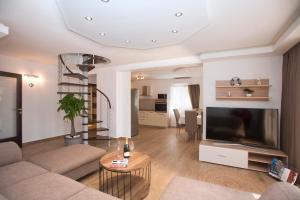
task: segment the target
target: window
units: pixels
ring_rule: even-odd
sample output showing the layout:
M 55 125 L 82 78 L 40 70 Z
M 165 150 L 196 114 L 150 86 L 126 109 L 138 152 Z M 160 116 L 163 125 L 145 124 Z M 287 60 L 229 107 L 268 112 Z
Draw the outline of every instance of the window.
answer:
M 171 124 L 173 127 L 176 123 L 175 118 L 173 111 L 173 109 L 176 109 L 176 107 L 179 111 L 181 116 L 185 116 L 184 115 L 185 110 L 190 110 L 192 109 L 192 105 L 191 104 L 187 85 L 175 85 L 170 88 L 170 108 Z

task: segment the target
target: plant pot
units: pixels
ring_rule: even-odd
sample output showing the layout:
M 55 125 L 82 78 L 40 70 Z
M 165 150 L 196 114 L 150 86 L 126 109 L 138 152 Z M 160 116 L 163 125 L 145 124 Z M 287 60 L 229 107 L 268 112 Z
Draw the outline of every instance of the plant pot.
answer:
M 82 143 L 82 139 L 80 135 L 77 135 L 73 137 L 69 135 L 66 135 L 64 138 L 65 146 L 73 145 L 76 144 L 80 144 Z
M 252 97 L 252 93 L 246 93 L 246 97 Z

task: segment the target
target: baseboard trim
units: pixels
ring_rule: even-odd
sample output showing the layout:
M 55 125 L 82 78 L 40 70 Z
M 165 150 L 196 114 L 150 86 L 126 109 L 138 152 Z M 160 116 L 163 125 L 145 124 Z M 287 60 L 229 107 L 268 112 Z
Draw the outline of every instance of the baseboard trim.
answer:
M 22 146 L 25 147 L 29 145 L 40 143 L 41 143 L 54 140 L 59 139 L 63 139 L 65 135 L 60 135 L 62 136 L 57 136 L 49 138 L 47 138 L 39 140 L 32 141 L 24 143 L 22 143 Z

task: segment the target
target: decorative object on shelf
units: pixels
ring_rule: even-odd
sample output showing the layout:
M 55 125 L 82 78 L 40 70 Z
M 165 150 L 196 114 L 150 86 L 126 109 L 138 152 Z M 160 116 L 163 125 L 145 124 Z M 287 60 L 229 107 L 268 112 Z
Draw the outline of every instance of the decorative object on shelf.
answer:
M 257 85 L 262 85 L 262 82 L 260 77 L 258 77 L 257 81 Z
M 29 74 L 24 74 L 25 79 L 27 82 L 29 87 L 33 87 L 37 81 L 39 77 L 40 76 Z
M 230 85 L 233 86 L 240 86 L 242 83 L 239 77 L 233 77 L 230 81 Z
M 242 91 L 244 91 L 246 96 L 249 97 L 251 97 L 254 92 L 254 91 L 248 88 L 246 88 Z
M 84 108 L 84 101 L 82 98 L 78 98 L 76 97 L 72 94 L 68 94 L 60 100 L 59 101 L 59 106 L 57 110 L 58 111 L 63 110 L 65 113 L 64 119 L 69 119 L 71 122 L 71 130 L 69 135 L 65 136 L 65 145 L 77 144 L 81 143 L 81 139 L 80 135 L 77 135 L 74 124 L 74 119 L 81 114 L 81 110 L 82 112 Z
M 231 91 L 228 91 L 228 97 L 231 97 Z

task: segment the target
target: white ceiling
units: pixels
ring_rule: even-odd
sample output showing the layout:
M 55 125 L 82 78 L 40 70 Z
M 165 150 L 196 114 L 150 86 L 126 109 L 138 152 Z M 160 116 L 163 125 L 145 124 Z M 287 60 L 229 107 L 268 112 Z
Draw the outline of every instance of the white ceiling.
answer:
M 109 58 L 112 61 L 110 65 L 116 65 L 159 60 L 198 55 L 205 52 L 254 47 L 262 46 L 273 44 L 295 19 L 299 14 L 300 0 L 208 0 L 207 5 L 208 21 L 209 25 L 178 44 L 170 46 L 144 50 L 140 50 L 128 48 L 121 48 L 105 46 L 77 34 L 67 29 L 57 4 L 56 0 L 45 0 L 41 1 L 31 0 L 22 1 L 18 0 L 0 0 L 0 23 L 7 25 L 10 29 L 10 34 L 0 39 L 0 54 L 46 63 L 57 64 L 57 55 L 61 53 L 76 52 L 81 52 L 99 55 Z M 141 0 L 135 5 L 130 4 L 131 1 L 121 0 L 111 0 L 109 4 L 114 6 L 112 10 L 120 10 L 124 9 L 124 2 L 129 5 L 136 6 L 135 10 L 143 13 L 158 15 L 154 17 L 164 19 L 164 13 L 174 13 L 174 8 L 170 0 L 168 5 L 162 4 L 158 11 L 142 6 L 158 3 L 157 1 Z M 89 2 L 94 2 L 94 9 L 88 13 L 99 12 L 105 12 L 106 8 L 101 6 L 98 10 L 99 1 L 85 0 Z M 112 13 L 104 16 L 102 20 L 109 24 L 113 24 L 117 20 Z M 189 6 L 183 7 L 184 16 L 189 16 L 189 13 L 195 12 L 195 8 Z M 148 25 L 154 28 L 163 26 L 167 21 L 159 20 L 154 23 Z M 198 0 L 186 0 L 181 2 L 191 5 L 197 5 Z M 139 40 L 144 39 L 145 41 L 152 37 L 151 33 L 139 36 Z M 80 8 L 81 0 L 72 0 L 72 4 Z M 189 23 L 198 28 L 198 21 L 191 19 Z M 83 9 L 80 15 L 85 16 L 86 14 Z M 144 19 L 144 15 L 141 15 L 140 20 Z M 121 32 L 118 38 L 124 34 Z M 123 44 L 115 44 L 119 47 Z
M 146 49 L 170 45 L 178 44 L 192 36 L 195 33 L 208 25 L 208 21 L 206 5 L 206 0 L 188 0 L 184 1 L 180 0 L 153 0 L 149 1 L 133 0 L 128 1 L 120 0 L 112 0 L 108 2 L 104 2 L 100 0 L 93 0 L 77 1 L 76 5 L 73 0 L 57 0 L 58 4 L 64 19 L 66 26 L 72 31 L 90 39 L 103 45 L 129 48 Z M 180 13 L 183 16 L 175 16 Z M 90 22 L 85 18 L 89 17 Z
M 132 71 L 132 80 L 136 80 L 139 75 L 143 75 L 146 80 L 161 79 L 171 79 L 183 77 L 192 77 L 190 78 L 197 77 L 201 77 L 202 75 L 202 65 L 197 64 L 194 65 L 189 65 L 179 66 L 151 68 L 142 70 L 138 70 Z

